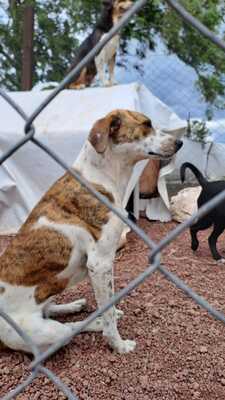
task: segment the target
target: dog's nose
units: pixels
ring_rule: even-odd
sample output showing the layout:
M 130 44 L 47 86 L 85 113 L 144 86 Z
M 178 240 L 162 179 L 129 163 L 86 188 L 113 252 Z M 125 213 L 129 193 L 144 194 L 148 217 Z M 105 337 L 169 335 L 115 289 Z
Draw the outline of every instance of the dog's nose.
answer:
M 184 142 L 180 140 L 176 140 L 175 145 L 176 152 L 182 147 L 183 143 Z

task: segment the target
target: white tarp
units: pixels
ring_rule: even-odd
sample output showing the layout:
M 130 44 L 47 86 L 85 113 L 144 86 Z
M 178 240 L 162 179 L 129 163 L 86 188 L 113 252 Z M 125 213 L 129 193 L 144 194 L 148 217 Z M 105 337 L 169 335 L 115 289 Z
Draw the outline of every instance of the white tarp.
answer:
M 225 178 L 225 145 L 222 143 L 215 143 L 211 141 L 204 144 L 185 138 L 183 147 L 181 149 L 177 154 L 175 161 L 175 171 L 167 178 L 174 180 L 180 180 L 179 172 L 181 166 L 183 162 L 190 162 L 194 164 L 209 180 L 216 180 Z M 190 180 L 194 181 L 195 180 L 194 176 L 191 172 L 187 171 L 187 181 Z
M 42 141 L 49 146 L 70 165 L 74 162 L 86 138 L 91 127 L 95 121 L 114 109 L 121 108 L 139 111 L 151 117 L 153 124 L 167 130 L 172 130 L 185 126 L 186 122 L 181 120 L 169 108 L 147 90 L 144 86 L 137 83 L 125 85 L 119 85 L 108 88 L 92 88 L 78 91 L 72 90 L 64 90 L 57 96 L 35 120 L 36 136 Z M 9 232 L 17 230 L 24 221 L 28 214 L 44 193 L 57 178 L 63 174 L 62 168 L 46 154 L 32 143 L 27 143 L 0 167 L 0 231 Z M 23 136 L 24 122 L 5 100 L 0 97 L 0 156 Z M 51 91 L 45 91 L 15 92 L 9 94 L 23 109 L 29 116 Z M 125 202 L 133 189 L 146 163 L 142 162 L 136 169 L 127 191 Z M 166 200 L 167 193 L 162 194 Z

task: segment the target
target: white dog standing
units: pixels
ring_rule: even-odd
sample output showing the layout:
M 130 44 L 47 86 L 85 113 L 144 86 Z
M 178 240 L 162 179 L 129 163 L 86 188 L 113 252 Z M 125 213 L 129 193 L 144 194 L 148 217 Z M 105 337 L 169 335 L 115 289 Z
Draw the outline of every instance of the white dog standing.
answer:
M 32 339 L 42 350 L 73 332 L 80 322 L 62 323 L 50 318 L 65 313 L 72 313 L 80 310 L 85 303 L 84 298 L 64 305 L 57 305 L 52 302 L 52 296 L 63 291 L 65 288 L 73 286 L 89 275 L 94 290 L 97 303 L 100 307 L 110 300 L 113 293 L 113 262 L 124 226 L 123 222 L 95 198 L 66 172 L 49 190 L 33 210 L 15 238 L 0 258 L 0 306 Z M 142 114 L 125 110 L 115 110 L 95 123 L 73 168 L 77 170 L 117 207 L 122 208 L 122 201 L 133 167 L 137 161 L 149 158 L 170 158 L 183 144 L 171 136 L 154 129 L 149 118 Z M 111 347 L 122 354 L 134 350 L 135 342 L 121 338 L 117 328 L 117 317 L 120 313 L 113 307 L 87 327 L 87 331 L 102 331 Z M 15 331 L 15 330 L 0 318 L 0 339 L 2 343 L 13 349 L 29 352 L 29 347 Z

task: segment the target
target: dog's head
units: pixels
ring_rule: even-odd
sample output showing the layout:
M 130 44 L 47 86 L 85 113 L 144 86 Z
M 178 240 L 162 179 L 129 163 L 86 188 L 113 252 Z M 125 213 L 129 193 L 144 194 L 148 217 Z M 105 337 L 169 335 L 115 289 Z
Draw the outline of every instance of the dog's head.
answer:
M 134 3 L 130 0 L 115 0 L 113 4 L 113 9 L 112 16 L 114 25 L 123 15 L 133 4 Z
M 89 141 L 95 149 L 97 153 L 104 154 L 107 149 L 108 149 L 115 154 L 126 157 L 127 161 L 134 163 L 140 160 L 151 158 L 169 159 L 182 147 L 182 141 L 178 140 L 172 135 L 163 133 L 162 131 L 153 127 L 150 119 L 141 113 L 122 109 L 117 109 L 106 115 L 106 117 L 99 120 L 93 126 L 89 135 Z

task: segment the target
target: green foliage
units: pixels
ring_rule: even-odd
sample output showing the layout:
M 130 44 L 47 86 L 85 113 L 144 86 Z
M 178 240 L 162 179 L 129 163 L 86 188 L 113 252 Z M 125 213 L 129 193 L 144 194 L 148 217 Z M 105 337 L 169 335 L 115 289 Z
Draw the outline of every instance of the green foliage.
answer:
M 22 17 L 22 10 L 16 1 L 15 7 L 9 8 L 10 17 L 7 21 L 7 23 L 5 23 L 4 19 L 0 17 L 0 78 L 0 82 L 4 83 L 8 82 L 7 87 L 16 89 L 20 87 L 21 66 L 21 51 L 22 29 L 21 23 Z M 0 1 L 0 7 L 3 7 L 5 1 Z
M 24 4 L 33 3 L 35 7 L 35 25 L 34 48 L 35 65 L 33 85 L 39 81 L 58 81 L 62 79 L 81 40 L 94 25 L 101 9 L 101 0 L 14 0 L 8 1 L 0 0 L 0 85 L 12 90 L 20 89 L 21 71 L 22 16 Z M 123 31 L 122 40 L 122 51 L 126 54 L 128 41 L 133 38 L 138 40 L 137 55 L 141 58 L 145 57 L 147 48 L 154 49 L 160 36 L 169 53 L 174 53 L 187 64 L 194 68 L 198 76 L 197 84 L 206 101 L 219 107 L 224 107 L 225 81 L 225 70 L 224 53 L 208 40 L 204 38 L 196 31 L 185 24 L 180 17 L 161 0 L 150 0 L 137 16 L 133 18 Z M 183 5 L 195 16 L 213 31 L 221 34 L 221 28 L 225 15 L 225 8 L 223 0 L 179 0 Z M 5 18 L 1 17 L 1 9 L 4 10 Z M 210 108 L 207 113 L 210 117 Z
M 195 141 L 205 144 L 206 142 L 207 137 L 210 136 L 210 130 L 207 128 L 206 123 L 204 120 L 198 121 L 200 120 L 194 120 L 190 121 L 189 119 L 188 124 L 188 128 L 186 134 L 187 137 Z
M 3 0 L 0 5 L 5 12 L 2 18 L 0 13 L 0 84 L 11 90 L 17 90 L 20 88 L 21 76 L 21 54 L 23 13 L 24 5 L 33 3 L 35 8 L 34 58 L 34 65 L 35 63 L 33 84 L 46 81 L 60 81 L 65 74 L 68 67 L 72 51 L 78 46 L 79 42 L 76 36 L 79 31 L 79 19 L 73 18 L 73 14 L 69 17 L 67 12 L 68 8 L 73 2 L 68 0 L 57 0 L 53 2 L 50 0 L 39 0 L 32 2 L 32 0 L 14 1 L 11 7 Z
M 225 93 L 225 64 L 224 62 L 225 56 L 224 52 L 215 45 L 192 28 L 188 27 L 171 9 L 167 8 L 163 14 L 162 27 L 160 32 L 169 52 L 176 53 L 181 60 L 194 68 L 198 76 L 198 80 L 197 84 L 207 102 L 212 103 L 218 107 L 224 107 L 223 97 Z M 195 0 L 182 0 L 181 2 L 190 13 L 196 17 L 211 30 L 218 34 L 224 20 L 225 12 L 223 1 L 215 0 L 207 0 L 203 1 Z

